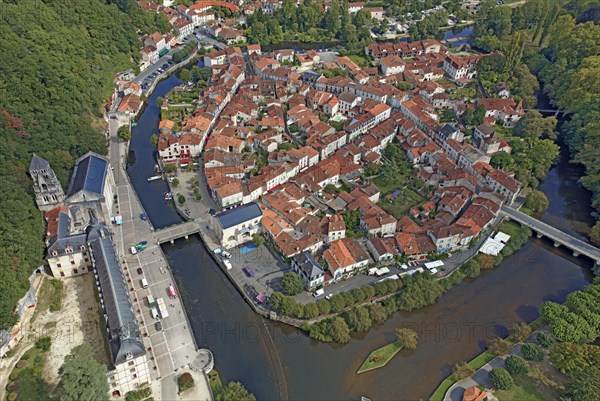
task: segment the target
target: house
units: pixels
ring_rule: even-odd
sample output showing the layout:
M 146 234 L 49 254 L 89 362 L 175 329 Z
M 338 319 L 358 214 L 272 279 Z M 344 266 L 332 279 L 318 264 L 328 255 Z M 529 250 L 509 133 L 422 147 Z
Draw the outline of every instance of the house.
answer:
M 500 83 L 496 85 L 495 84 L 494 90 L 497 96 L 501 98 L 506 99 L 510 97 L 510 90 L 506 84 L 504 83 Z
M 485 401 L 487 398 L 487 392 L 483 390 L 482 390 L 475 386 L 471 386 L 464 391 L 463 396 L 463 401 Z
M 324 272 L 320 264 L 316 260 L 313 254 L 305 251 L 295 256 L 291 259 L 291 269 L 299 275 L 303 279 L 306 289 L 310 291 L 318 287 L 323 285 L 324 279 Z
M 365 7 L 364 10 L 370 13 L 371 18 L 380 21 L 384 19 L 384 8 L 382 7 Z
M 261 222 L 262 212 L 258 204 L 251 202 L 226 211 L 221 213 L 216 216 L 217 220 L 217 225 L 216 229 L 218 237 L 222 246 L 226 248 L 230 248 L 249 241 L 252 239 L 252 235 L 259 233 L 261 229 Z
M 390 56 L 383 57 L 380 61 L 382 73 L 386 76 L 395 75 L 404 72 L 406 65 L 402 59 L 397 56 L 394 55 Z
M 262 54 L 261 45 L 259 44 L 249 44 L 247 47 L 247 49 L 248 55 L 257 54 L 257 55 L 261 55 Z
M 225 209 L 234 207 L 243 202 L 243 191 L 242 184 L 240 180 L 233 180 L 230 182 L 228 182 L 212 190 L 215 196 L 216 201 L 222 209 Z
M 415 234 L 400 232 L 395 235 L 396 243 L 401 252 L 411 260 L 420 260 L 418 261 L 426 260 L 428 253 L 435 251 L 437 249 L 429 236 L 421 234 Z
M 354 272 L 359 270 L 367 265 L 370 260 L 368 254 L 356 239 L 350 238 L 344 238 L 331 243 L 328 249 L 323 252 L 323 257 L 326 263 L 334 281 L 342 279 L 349 276 Z
M 394 257 L 398 255 L 398 252 L 396 246 L 396 242 L 394 238 L 379 238 L 371 238 L 367 241 L 366 245 L 368 249 L 371 253 L 375 261 L 379 262 L 390 261 L 394 259 Z
M 448 54 L 444 60 L 443 69 L 447 76 L 451 79 L 455 81 L 471 80 L 477 75 L 476 66 L 481 57 L 477 55 L 473 55 L 466 57 L 460 57 Z
M 505 128 L 513 128 L 520 119 L 524 116 L 525 112 L 522 105 L 522 101 L 517 104 L 513 99 L 476 98 L 476 105 L 483 105 L 486 111 L 485 117 L 490 117 L 497 121 L 501 121 Z

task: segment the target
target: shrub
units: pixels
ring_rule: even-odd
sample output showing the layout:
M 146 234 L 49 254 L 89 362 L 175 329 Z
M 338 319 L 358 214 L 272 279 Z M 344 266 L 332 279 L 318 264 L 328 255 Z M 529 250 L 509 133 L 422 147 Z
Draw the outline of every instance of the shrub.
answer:
M 465 362 L 460 362 L 462 363 L 458 363 L 454 366 L 453 375 L 453 379 L 457 381 L 459 381 L 467 378 L 473 375 L 474 373 L 474 369 L 469 365 Z
M 145 400 L 152 395 L 151 389 L 148 387 L 142 389 L 134 391 L 128 392 L 125 399 L 127 401 L 136 401 Z
M 537 342 L 544 348 L 549 348 L 553 343 L 554 342 L 551 337 L 546 334 L 542 332 L 538 332 L 536 338 Z
M 515 375 L 523 375 L 527 374 L 528 370 L 529 370 L 527 362 L 523 358 L 513 355 L 511 355 L 506 358 L 505 363 L 505 367 L 510 374 L 514 376 Z
M 12 381 L 14 381 L 18 380 L 18 372 L 14 371 L 9 375 L 9 379 Z
M 524 344 L 521 349 L 521 352 L 524 358 L 530 360 L 537 361 L 541 361 L 545 358 L 543 352 L 540 347 L 534 344 Z
M 514 386 L 514 382 L 510 374 L 506 369 L 502 368 L 493 368 L 489 373 L 489 379 L 492 385 L 496 388 L 502 390 L 510 390 Z
M 531 335 L 532 330 L 531 330 L 530 326 L 523 322 L 522 322 L 514 324 L 511 328 L 510 333 L 514 340 L 518 342 L 521 342 Z
M 48 351 L 51 345 L 51 338 L 49 337 L 43 337 L 35 343 L 36 348 L 40 349 L 43 351 Z
M 20 369 L 24 368 L 28 366 L 28 362 L 24 360 L 19 360 L 16 365 L 15 364 L 16 368 Z
M 500 338 L 493 338 L 488 341 L 488 350 L 493 354 L 497 356 L 504 355 L 510 352 L 512 345 L 507 341 Z
M 8 401 L 13 401 L 17 400 L 18 396 L 18 394 L 14 392 L 13 392 L 9 394 L 7 398 Z
M 178 377 L 178 382 L 179 392 L 181 392 L 193 387 L 195 386 L 194 380 L 191 374 L 187 372 L 185 373 L 184 373 Z

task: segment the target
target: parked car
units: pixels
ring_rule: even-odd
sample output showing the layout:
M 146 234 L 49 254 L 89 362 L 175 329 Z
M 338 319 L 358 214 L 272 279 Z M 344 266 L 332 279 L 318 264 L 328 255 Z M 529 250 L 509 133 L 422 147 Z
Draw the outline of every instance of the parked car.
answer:
M 160 321 L 158 321 L 155 323 L 155 327 L 157 331 L 162 331 L 162 325 Z
M 329 294 L 324 297 L 328 300 L 332 298 L 333 294 Z
M 221 254 L 221 256 L 227 259 L 231 258 L 232 256 L 229 252 L 225 251 L 222 251 Z
M 219 248 L 217 248 L 213 250 L 213 253 L 216 255 L 221 255 L 223 251 Z
M 139 275 L 143 275 L 143 269 L 140 267 L 137 268 L 137 272 Z
M 142 212 L 140 215 L 141 220 L 146 221 L 147 219 L 147 215 L 146 217 L 145 213 Z

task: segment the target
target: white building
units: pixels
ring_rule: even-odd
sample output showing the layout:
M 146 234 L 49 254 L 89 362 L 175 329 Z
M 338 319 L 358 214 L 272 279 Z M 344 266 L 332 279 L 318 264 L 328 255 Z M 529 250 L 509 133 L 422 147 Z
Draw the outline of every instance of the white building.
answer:
M 291 265 L 292 271 L 296 272 L 303 280 L 305 285 L 305 288 L 310 291 L 322 285 L 324 281 L 324 272 L 322 268 L 315 258 L 312 253 L 305 251 L 293 257 L 291 261 Z
M 261 229 L 261 224 L 262 212 L 258 204 L 252 202 L 229 210 L 217 215 L 217 225 L 216 230 L 222 246 L 225 248 L 231 248 L 243 243 L 251 241 L 253 235 L 259 233 Z

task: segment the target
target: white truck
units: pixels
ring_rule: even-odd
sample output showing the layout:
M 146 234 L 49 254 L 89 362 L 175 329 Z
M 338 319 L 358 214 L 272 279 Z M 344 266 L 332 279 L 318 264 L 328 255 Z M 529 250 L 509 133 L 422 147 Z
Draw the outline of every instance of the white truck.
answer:
M 157 299 L 156 300 L 157 304 L 160 314 L 163 319 L 167 318 L 169 316 L 167 308 L 163 298 L 159 298 Z

